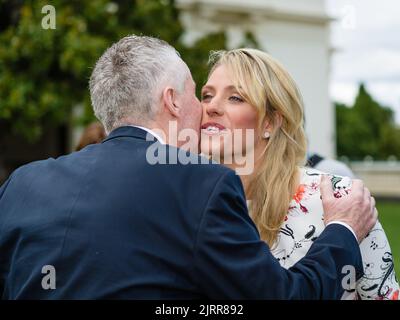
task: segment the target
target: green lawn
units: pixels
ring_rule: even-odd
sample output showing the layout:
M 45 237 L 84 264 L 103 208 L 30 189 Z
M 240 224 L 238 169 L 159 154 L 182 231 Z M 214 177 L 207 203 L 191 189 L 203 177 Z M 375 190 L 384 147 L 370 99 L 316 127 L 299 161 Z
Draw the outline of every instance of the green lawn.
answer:
M 379 213 L 379 219 L 384 229 L 389 240 L 394 260 L 395 268 L 397 277 L 400 281 L 400 202 L 390 202 L 378 201 L 377 206 Z

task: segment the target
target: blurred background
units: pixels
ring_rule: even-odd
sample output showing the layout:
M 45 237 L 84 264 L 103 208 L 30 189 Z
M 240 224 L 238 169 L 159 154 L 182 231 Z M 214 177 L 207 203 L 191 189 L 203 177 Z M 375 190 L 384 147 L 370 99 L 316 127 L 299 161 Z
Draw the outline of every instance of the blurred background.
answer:
M 306 126 L 310 155 L 315 153 L 327 159 L 337 159 L 346 164 L 356 176 L 364 180 L 378 201 L 380 217 L 391 243 L 398 274 L 400 274 L 400 45 L 400 3 L 396 0 L 149 0 L 93 0 L 89 1 L 67 0 L 0 0 L 0 184 L 17 167 L 31 161 L 54 157 L 74 151 L 86 125 L 94 120 L 89 98 L 88 81 L 95 62 L 109 45 L 129 34 L 140 34 L 160 37 L 175 46 L 191 70 L 199 90 L 206 79 L 208 54 L 210 50 L 240 47 L 255 47 L 269 52 L 287 68 L 298 84 L 304 97 Z

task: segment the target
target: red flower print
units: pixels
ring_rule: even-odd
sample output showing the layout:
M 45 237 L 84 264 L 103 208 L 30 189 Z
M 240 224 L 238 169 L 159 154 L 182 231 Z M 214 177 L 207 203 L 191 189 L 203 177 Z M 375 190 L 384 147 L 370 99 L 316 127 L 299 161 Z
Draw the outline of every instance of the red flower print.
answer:
M 300 203 L 299 202 L 300 209 L 301 209 L 303 213 L 308 213 L 309 212 L 307 208 Z
M 314 182 L 312 184 L 311 182 L 310 188 L 314 191 L 312 192 L 316 192 L 318 190 L 319 184 L 315 182 Z
M 298 203 L 302 200 L 303 197 L 305 192 L 305 187 L 307 187 L 303 184 L 300 184 L 296 191 L 295 195 L 294 195 L 293 199 Z

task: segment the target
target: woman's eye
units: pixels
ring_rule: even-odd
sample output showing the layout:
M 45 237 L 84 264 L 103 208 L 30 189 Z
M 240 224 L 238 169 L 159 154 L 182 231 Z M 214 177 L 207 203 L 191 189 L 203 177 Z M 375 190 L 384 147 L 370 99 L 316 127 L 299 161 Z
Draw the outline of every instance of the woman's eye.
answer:
M 207 100 L 209 100 L 212 96 L 209 94 L 203 94 L 201 98 L 202 101 Z
M 244 100 L 239 96 L 232 96 L 228 99 L 235 102 L 244 102 Z

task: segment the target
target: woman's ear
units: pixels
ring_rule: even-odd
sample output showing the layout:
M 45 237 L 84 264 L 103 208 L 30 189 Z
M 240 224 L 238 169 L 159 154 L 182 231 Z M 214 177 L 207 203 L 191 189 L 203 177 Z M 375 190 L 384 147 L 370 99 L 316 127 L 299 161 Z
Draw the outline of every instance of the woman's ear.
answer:
M 274 116 L 275 129 L 279 129 L 282 126 L 283 118 L 281 114 L 277 112 L 276 113 L 275 111 Z
M 270 119 L 265 119 L 263 126 L 263 136 L 265 137 L 269 137 L 272 133 L 275 130 L 279 129 L 282 125 L 282 123 L 283 119 L 281 114 L 277 112 L 274 112 L 274 117 L 271 121 Z
M 165 87 L 162 93 L 162 101 L 163 105 L 170 114 L 174 117 L 179 117 L 180 113 L 180 109 L 178 101 L 178 97 L 175 89 L 171 87 Z

